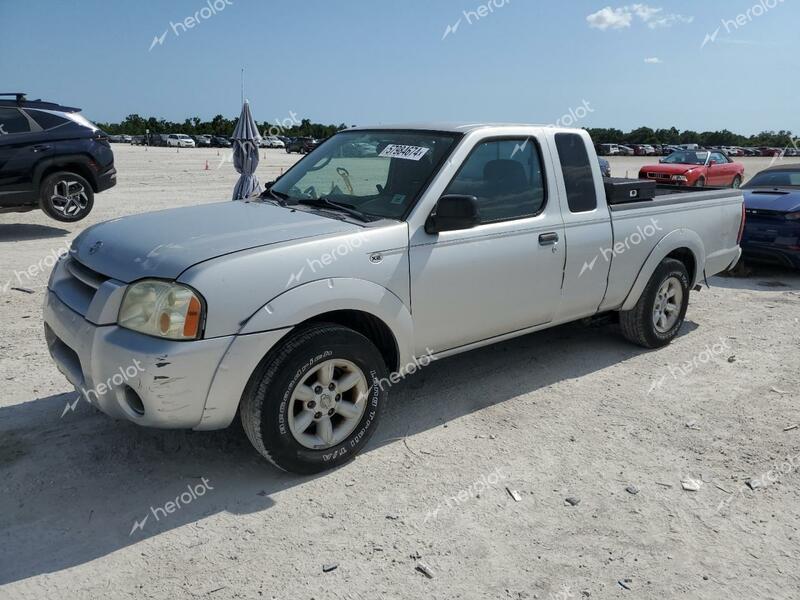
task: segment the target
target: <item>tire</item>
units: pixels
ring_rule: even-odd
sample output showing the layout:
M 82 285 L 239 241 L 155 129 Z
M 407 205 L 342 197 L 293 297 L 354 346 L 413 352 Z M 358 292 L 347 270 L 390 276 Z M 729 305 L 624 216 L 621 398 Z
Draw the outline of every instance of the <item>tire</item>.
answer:
M 694 187 L 698 187 L 702 188 L 706 186 L 705 185 L 706 181 L 704 177 L 700 177 L 696 182 Z
M 690 284 L 688 272 L 683 262 L 672 259 L 664 259 L 656 269 L 634 308 L 629 311 L 620 311 L 620 322 L 622 334 L 627 340 L 646 348 L 656 348 L 668 345 L 676 336 L 684 321 L 689 302 Z M 661 324 L 657 325 L 655 313 L 659 305 L 663 306 L 664 302 L 658 297 L 668 282 L 680 289 L 680 301 L 672 303 L 677 306 Z M 670 322 L 675 309 L 678 317 L 674 322 Z
M 353 459 L 363 448 L 375 430 L 388 394 L 383 388 L 387 370 L 381 354 L 372 342 L 359 333 L 339 325 L 322 323 L 298 330 L 265 358 L 254 373 L 243 395 L 240 410 L 242 425 L 249 439 L 258 452 L 278 468 L 298 474 L 313 474 L 337 467 Z M 344 385 L 346 377 L 363 375 L 353 387 L 340 392 L 323 386 L 324 380 L 322 373 L 330 364 L 338 364 L 332 371 L 331 386 Z M 326 419 L 331 426 L 327 428 L 328 444 L 319 429 Z M 356 411 L 350 420 L 338 412 L 348 405 L 348 412 Z M 304 389 L 314 393 L 301 400 L 295 395 Z
M 742 183 L 742 179 L 741 176 L 737 175 L 733 179 L 731 187 L 734 189 L 739 189 Z
M 69 171 L 62 171 L 53 173 L 45 177 L 40 186 L 40 207 L 49 217 L 62 222 L 78 222 L 87 216 L 93 208 L 94 194 L 92 187 L 86 179 L 81 176 Z

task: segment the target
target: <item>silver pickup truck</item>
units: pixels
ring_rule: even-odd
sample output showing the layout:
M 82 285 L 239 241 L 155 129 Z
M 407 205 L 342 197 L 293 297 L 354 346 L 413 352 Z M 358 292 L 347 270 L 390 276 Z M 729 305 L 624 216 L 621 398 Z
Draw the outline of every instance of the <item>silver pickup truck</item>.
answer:
M 429 361 L 563 323 L 602 314 L 618 316 L 623 336 L 649 349 L 669 344 L 683 324 L 690 293 L 706 278 L 734 266 L 740 255 L 739 241 L 743 224 L 743 199 L 740 190 L 660 190 L 654 195 L 609 202 L 591 138 L 582 130 L 523 125 L 430 125 L 349 129 L 331 137 L 268 187 L 260 197 L 149 213 L 101 223 L 84 231 L 52 272 L 44 309 L 45 333 L 54 361 L 83 397 L 108 415 L 151 427 L 210 430 L 228 427 L 238 413 L 254 448 L 280 468 L 301 473 L 319 472 L 354 458 L 374 432 L 392 384 Z

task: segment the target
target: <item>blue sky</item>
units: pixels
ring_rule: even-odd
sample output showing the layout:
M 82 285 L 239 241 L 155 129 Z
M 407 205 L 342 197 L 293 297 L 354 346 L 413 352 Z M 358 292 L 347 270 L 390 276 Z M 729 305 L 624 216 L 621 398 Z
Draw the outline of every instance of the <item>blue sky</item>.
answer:
M 245 91 L 258 121 L 288 118 L 291 112 L 318 122 L 358 124 L 417 121 L 508 121 L 550 123 L 587 102 L 592 111 L 578 125 L 627 129 L 643 126 L 704 130 L 727 129 L 748 134 L 767 129 L 800 129 L 797 26 L 800 21 L 800 2 L 793 0 L 657 1 L 631 4 L 585 1 L 487 0 L 402 0 L 324 1 L 216 0 L 221 10 L 200 12 L 209 0 L 141 1 L 0 0 L 0 91 L 27 91 L 30 95 L 82 107 L 88 119 L 113 122 L 131 113 L 177 120 L 192 116 L 238 115 L 241 67 L 245 67 Z M 184 31 L 179 23 L 197 13 L 197 25 Z M 705 36 L 719 29 L 716 38 L 701 49 Z M 732 22 L 740 13 L 745 19 L 739 27 Z M 166 32 L 163 43 L 149 46 Z

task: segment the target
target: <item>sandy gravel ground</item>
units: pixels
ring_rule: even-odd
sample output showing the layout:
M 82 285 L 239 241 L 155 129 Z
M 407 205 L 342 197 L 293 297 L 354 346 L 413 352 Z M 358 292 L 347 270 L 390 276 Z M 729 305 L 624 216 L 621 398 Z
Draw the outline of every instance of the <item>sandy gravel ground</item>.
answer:
M 569 325 L 434 363 L 396 386 L 386 416 L 367 451 L 343 469 L 312 478 L 279 473 L 257 457 L 239 428 L 213 433 L 153 431 L 107 418 L 82 401 L 69 411 L 76 395 L 50 361 L 43 338 L 40 313 L 50 256 L 89 224 L 133 213 L 228 198 L 237 175 L 213 150 L 173 150 L 115 146 L 120 185 L 98 197 L 94 213 L 82 223 L 64 227 L 38 212 L 0 216 L 0 282 L 33 290 L 0 293 L 0 598 L 255 598 L 278 599 L 471 598 L 565 600 L 575 598 L 798 598 L 800 549 L 800 427 L 800 357 L 800 276 L 794 272 L 760 268 L 747 278 L 713 278 L 710 289 L 692 295 L 687 324 L 670 347 L 652 353 L 624 342 L 613 325 Z M 267 150 L 258 174 L 266 180 L 297 158 Z M 612 159 L 614 175 L 634 174 L 642 159 Z M 750 176 L 769 161 L 748 160 Z M 163 507 L 177 499 L 181 507 L 168 514 Z M 14 275 L 33 266 L 34 276 Z M 415 569 L 422 562 L 432 578 Z

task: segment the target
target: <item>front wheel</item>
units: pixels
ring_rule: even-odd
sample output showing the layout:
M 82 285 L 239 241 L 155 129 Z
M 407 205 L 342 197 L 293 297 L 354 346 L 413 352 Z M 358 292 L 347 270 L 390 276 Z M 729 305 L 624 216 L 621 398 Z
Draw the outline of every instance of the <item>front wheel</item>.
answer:
M 740 175 L 736 175 L 733 180 L 731 188 L 736 189 L 740 188 L 742 183 L 742 179 Z
M 696 181 L 696 182 L 694 187 L 698 187 L 701 188 L 705 187 L 706 182 L 705 178 L 701 177 Z
M 676 336 L 684 321 L 688 306 L 690 287 L 688 271 L 682 262 L 672 259 L 664 259 L 656 269 L 634 308 L 629 311 L 620 311 L 621 330 L 625 338 L 634 343 L 647 348 L 657 348 L 669 344 Z
M 93 206 L 94 194 L 90 184 L 82 177 L 74 173 L 65 171 L 50 174 L 43 181 L 40 188 L 40 205 L 42 209 L 49 217 L 62 222 L 76 222 L 86 217 L 91 211 Z
M 371 341 L 353 330 L 334 324 L 316 324 L 297 332 L 287 339 L 275 354 L 268 356 L 255 372 L 242 398 L 241 418 L 244 429 L 253 446 L 266 458 L 280 469 L 301 474 L 312 474 L 339 466 L 354 458 L 374 432 L 386 397 L 386 367 L 380 353 Z

